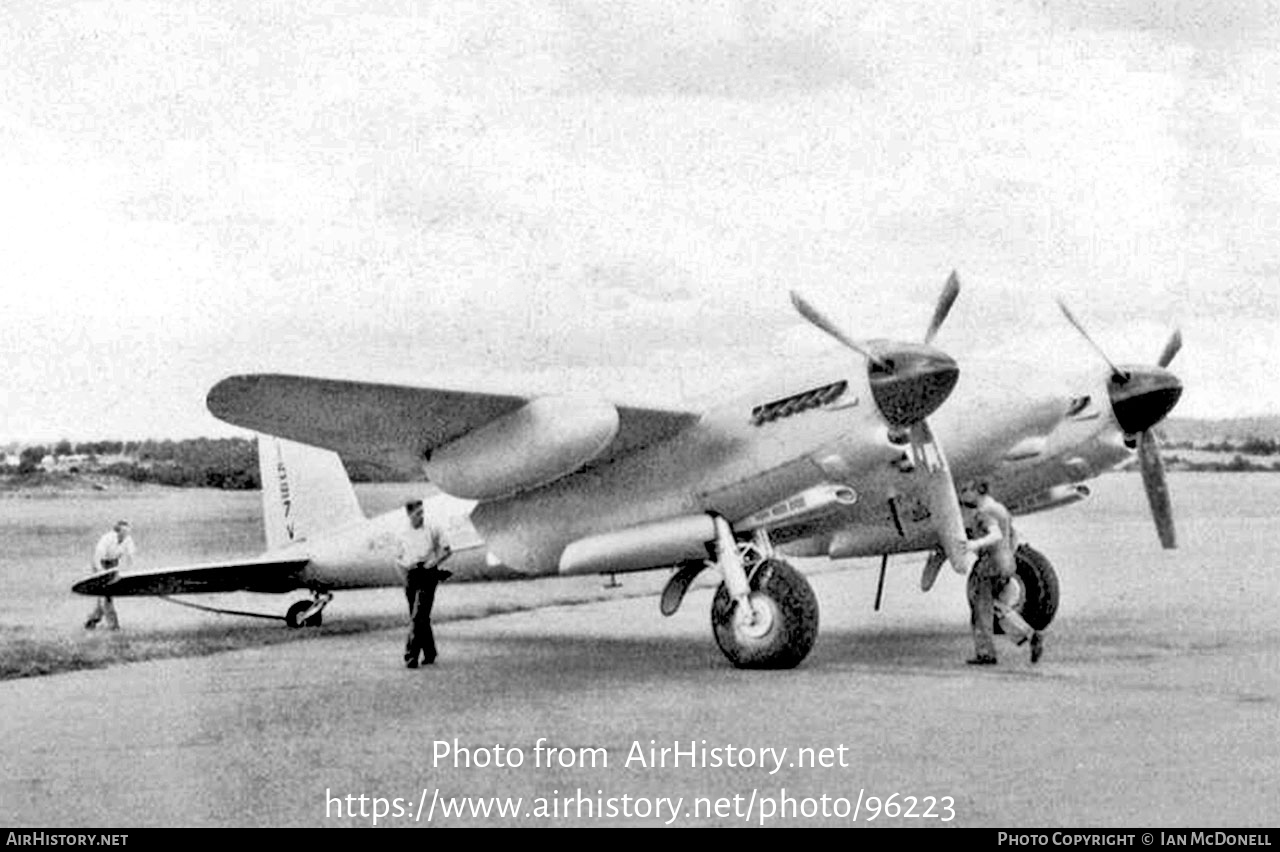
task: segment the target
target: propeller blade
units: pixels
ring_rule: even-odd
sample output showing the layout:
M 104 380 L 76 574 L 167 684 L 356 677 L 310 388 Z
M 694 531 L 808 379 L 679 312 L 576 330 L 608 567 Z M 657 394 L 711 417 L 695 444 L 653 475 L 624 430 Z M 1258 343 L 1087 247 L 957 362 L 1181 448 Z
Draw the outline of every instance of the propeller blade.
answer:
M 1162 547 L 1166 549 L 1173 549 L 1177 547 L 1175 530 L 1169 493 L 1162 459 L 1157 438 L 1151 430 L 1140 432 L 1138 438 L 1138 454 L 1143 482 Z
M 948 278 L 937 304 L 935 310 L 924 339 L 925 344 L 931 343 L 948 315 L 959 293 L 960 285 L 957 273 L 954 269 Z
M 860 354 L 874 364 L 883 368 L 884 364 L 878 357 L 843 333 L 839 328 L 805 300 L 796 291 L 790 291 L 791 300 L 798 313 L 812 324 L 832 337 L 847 347 Z
M 1067 319 L 1093 348 L 1097 351 L 1111 369 L 1114 378 L 1120 382 L 1126 381 L 1128 377 L 1126 373 L 1118 369 L 1105 352 L 1092 338 L 1062 300 L 1058 298 L 1057 302 L 1062 312 Z
M 1175 329 L 1166 344 L 1157 362 L 1160 367 L 1167 368 L 1169 364 L 1180 350 L 1182 345 L 1182 340 L 1180 330 Z
M 927 478 L 927 492 L 930 514 L 940 545 L 952 567 L 959 574 L 967 574 L 975 560 L 967 547 L 967 536 L 957 494 L 947 460 L 940 444 L 933 436 L 927 422 L 922 421 L 911 429 L 912 446 L 917 458 L 917 467 Z

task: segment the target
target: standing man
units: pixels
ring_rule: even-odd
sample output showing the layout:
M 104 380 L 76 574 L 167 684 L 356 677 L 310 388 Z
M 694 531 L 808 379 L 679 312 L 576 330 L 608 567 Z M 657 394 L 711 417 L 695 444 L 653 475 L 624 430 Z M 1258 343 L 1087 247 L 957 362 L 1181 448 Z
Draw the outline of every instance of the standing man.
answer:
M 975 656 L 966 663 L 977 665 L 992 665 L 997 663 L 992 623 L 998 618 L 1003 631 L 1020 645 L 1030 642 L 1030 662 L 1037 663 L 1043 654 L 1043 634 L 1033 629 L 1011 605 L 1017 590 L 1015 582 L 1017 542 L 1009 510 L 989 494 L 986 483 L 965 486 L 961 491 L 960 500 L 976 536 L 967 543 L 968 549 L 979 557 L 973 569 L 974 578 L 971 584 L 971 621 L 975 644 Z
M 404 504 L 409 520 L 409 529 L 401 539 L 397 565 L 405 578 L 405 588 L 410 614 L 410 623 L 404 657 L 407 668 L 418 668 L 420 655 L 424 664 L 434 664 L 437 654 L 430 618 L 438 583 L 452 576 L 451 572 L 441 570 L 439 566 L 451 553 L 451 549 L 444 539 L 442 531 L 434 524 L 426 523 L 422 500 L 414 500 Z
M 135 546 L 130 534 L 130 524 L 123 519 L 115 524 L 113 529 L 101 536 L 95 548 L 91 569 L 92 574 L 103 573 L 117 569 L 123 559 L 131 567 L 135 552 Z M 84 625 L 86 629 L 95 629 L 99 622 L 106 616 L 108 630 L 119 630 L 118 619 L 111 596 L 99 597 L 95 608 Z

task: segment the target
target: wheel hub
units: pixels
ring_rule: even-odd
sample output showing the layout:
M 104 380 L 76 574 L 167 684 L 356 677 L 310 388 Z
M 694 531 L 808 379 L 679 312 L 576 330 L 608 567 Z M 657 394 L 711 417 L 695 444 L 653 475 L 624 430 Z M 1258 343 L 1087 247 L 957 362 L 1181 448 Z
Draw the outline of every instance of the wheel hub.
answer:
M 735 609 L 734 622 L 735 632 L 747 639 L 760 639 L 768 635 L 774 625 L 776 614 L 770 600 L 766 597 L 753 592 L 748 599 L 749 607 L 740 606 Z
M 1018 611 L 1022 609 L 1026 601 L 1025 588 L 1019 576 L 1015 574 L 1009 578 L 1001 589 L 998 595 L 999 600 L 1007 606 Z

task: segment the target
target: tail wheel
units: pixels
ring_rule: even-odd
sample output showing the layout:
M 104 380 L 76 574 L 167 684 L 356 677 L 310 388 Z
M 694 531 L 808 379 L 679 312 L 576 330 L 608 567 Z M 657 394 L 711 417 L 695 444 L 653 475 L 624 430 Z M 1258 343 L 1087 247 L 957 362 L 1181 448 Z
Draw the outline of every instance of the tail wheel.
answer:
M 322 613 L 318 612 L 302 622 L 302 615 L 313 605 L 313 601 L 307 600 L 301 600 L 294 603 L 287 612 L 285 618 L 286 623 L 290 628 L 313 627 L 319 627 L 322 622 Z
M 1017 585 L 1017 597 L 1013 607 L 1033 629 L 1040 630 L 1047 628 L 1056 615 L 1060 602 L 1059 584 L 1055 569 L 1044 555 L 1028 545 L 1022 544 L 1016 550 L 1016 575 L 1011 581 Z M 977 577 L 971 572 L 969 580 L 969 596 L 971 603 L 974 597 L 973 584 Z M 997 618 L 994 628 L 995 633 L 1003 633 Z
M 759 565 L 750 578 L 750 596 L 751 612 L 744 612 L 731 597 L 724 583 L 719 586 L 711 610 L 712 627 L 718 645 L 727 658 L 738 668 L 792 668 L 799 664 L 812 649 L 818 634 L 818 606 L 816 596 L 806 579 L 786 561 L 768 558 Z

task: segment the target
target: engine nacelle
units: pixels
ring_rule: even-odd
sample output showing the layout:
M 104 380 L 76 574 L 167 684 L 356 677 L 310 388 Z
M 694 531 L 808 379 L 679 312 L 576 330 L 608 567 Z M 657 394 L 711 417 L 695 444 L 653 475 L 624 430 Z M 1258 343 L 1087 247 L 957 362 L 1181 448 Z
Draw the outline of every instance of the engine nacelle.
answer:
M 445 493 L 465 499 L 490 500 L 541 486 L 574 472 L 598 456 L 611 444 L 619 429 L 619 414 L 613 405 L 599 400 L 559 396 L 538 397 L 520 408 L 436 449 L 424 466 L 427 476 Z

